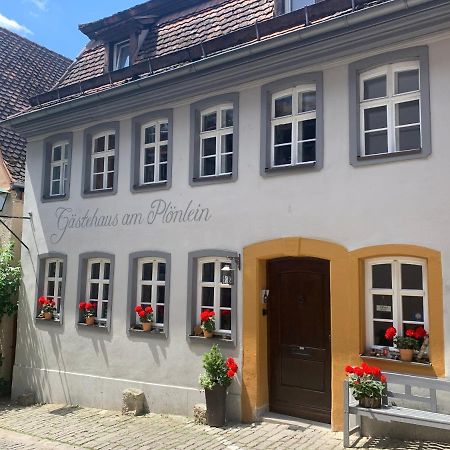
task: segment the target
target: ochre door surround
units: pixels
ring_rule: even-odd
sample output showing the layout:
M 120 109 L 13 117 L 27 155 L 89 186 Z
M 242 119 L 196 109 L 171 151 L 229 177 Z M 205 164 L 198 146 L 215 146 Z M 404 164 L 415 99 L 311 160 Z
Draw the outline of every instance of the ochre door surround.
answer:
M 443 376 L 445 372 L 444 365 L 443 311 L 442 298 L 442 272 L 439 252 L 422 247 L 407 245 L 385 245 L 360 249 L 350 252 L 343 246 L 329 242 L 297 237 L 288 237 L 253 244 L 244 248 L 243 269 L 243 352 L 241 408 L 243 421 L 252 422 L 268 409 L 269 401 L 268 368 L 268 347 L 267 316 L 263 315 L 264 305 L 261 301 L 261 290 L 267 287 L 266 275 L 267 271 L 266 264 L 269 260 L 288 257 L 309 257 L 322 259 L 330 261 L 331 335 L 331 345 L 332 401 L 331 422 L 333 430 L 341 430 L 343 419 L 342 405 L 344 370 L 346 364 L 361 364 L 360 354 L 364 349 L 364 297 L 361 291 L 363 284 L 361 266 L 365 258 L 390 255 L 423 257 L 428 261 L 429 306 L 432 366 L 420 367 L 404 364 L 394 369 L 389 364 L 382 361 L 378 364 L 382 369 L 407 373 L 416 373 L 431 376 Z

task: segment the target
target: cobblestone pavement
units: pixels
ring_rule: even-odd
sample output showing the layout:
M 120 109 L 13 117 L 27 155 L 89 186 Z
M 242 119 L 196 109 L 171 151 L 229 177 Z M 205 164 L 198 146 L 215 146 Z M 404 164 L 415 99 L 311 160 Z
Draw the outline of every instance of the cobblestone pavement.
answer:
M 25 408 L 0 403 L 0 450 L 28 450 L 35 449 L 58 450 L 81 449 L 116 450 L 243 450 L 250 449 L 273 450 L 288 449 L 325 450 L 342 448 L 342 433 L 331 433 L 328 428 L 316 425 L 295 426 L 286 424 L 260 423 L 251 425 L 231 424 L 222 430 L 194 424 L 192 420 L 184 417 L 152 414 L 141 417 L 124 416 L 116 412 L 62 405 L 38 405 Z M 450 448 L 448 444 L 409 442 L 363 438 L 356 441 L 355 448 L 395 449 L 420 450 L 442 450 Z

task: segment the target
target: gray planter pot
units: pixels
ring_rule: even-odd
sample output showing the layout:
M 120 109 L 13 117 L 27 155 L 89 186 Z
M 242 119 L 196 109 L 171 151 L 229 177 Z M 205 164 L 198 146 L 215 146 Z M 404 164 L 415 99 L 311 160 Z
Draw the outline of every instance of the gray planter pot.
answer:
M 215 385 L 212 389 L 205 389 L 205 393 L 207 410 L 207 422 L 209 426 L 216 427 L 224 427 L 226 420 L 226 402 L 227 388 L 223 386 L 219 385 Z

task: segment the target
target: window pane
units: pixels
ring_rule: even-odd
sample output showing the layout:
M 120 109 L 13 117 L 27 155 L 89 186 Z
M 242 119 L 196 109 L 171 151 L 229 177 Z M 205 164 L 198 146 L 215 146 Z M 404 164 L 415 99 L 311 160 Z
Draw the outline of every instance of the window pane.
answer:
M 52 172 L 52 180 L 59 180 L 61 175 L 61 167 L 59 166 L 54 166 Z
M 141 303 L 151 303 L 152 297 L 152 286 L 150 285 L 142 285 L 141 296 L 141 300 L 140 298 Z
M 408 289 L 423 290 L 423 280 L 422 267 L 421 265 L 407 264 L 401 264 L 401 283 L 402 289 Z
M 103 189 L 103 175 L 101 174 L 94 176 L 94 189 Z
M 50 277 L 55 277 L 56 275 L 56 262 L 52 262 L 49 264 L 48 275 Z
M 312 141 L 308 142 L 298 143 L 298 162 L 312 162 L 316 160 L 316 154 L 315 150 L 316 144 L 315 146 L 315 141 Z
M 51 192 L 53 195 L 61 193 L 60 192 L 60 181 L 53 181 L 52 183 Z
M 90 288 L 90 299 L 93 299 L 98 300 L 99 290 L 99 284 L 97 283 L 91 283 Z
M 387 126 L 387 111 L 386 106 L 371 108 L 364 110 L 364 116 L 365 130 L 372 130 L 386 128 Z
M 310 92 L 305 92 L 299 93 L 299 113 L 303 112 L 314 111 L 316 110 L 316 92 L 314 91 L 308 91 Z
M 232 154 L 227 154 L 229 155 L 223 155 L 221 158 L 221 173 L 223 174 L 232 173 L 232 163 L 233 159 Z
M 154 166 L 148 166 L 144 168 L 144 183 L 154 182 L 155 181 L 154 176 Z
M 94 152 L 103 152 L 105 149 L 105 137 L 103 136 L 96 139 L 95 138 L 94 148 Z
M 233 126 L 233 109 L 222 110 L 222 128 L 231 127 Z
M 57 295 L 59 298 L 62 294 L 62 282 L 60 281 L 58 282 L 57 291 Z
M 420 123 L 419 100 L 414 101 L 406 102 L 396 104 L 396 125 L 404 125 L 416 123 Z
M 219 329 L 226 330 L 231 330 L 231 310 L 221 310 L 220 313 L 220 322 Z
M 388 153 L 388 146 L 387 131 L 378 131 L 365 134 L 365 154 L 370 155 L 384 153 Z
M 160 141 L 167 141 L 168 139 L 168 123 L 161 123 L 160 126 Z
M 313 120 L 309 120 L 303 121 L 298 123 L 298 139 L 299 141 L 304 140 L 315 139 L 316 137 L 316 119 L 311 119 Z
M 403 327 L 403 333 L 404 337 L 406 335 L 406 331 L 409 329 L 415 330 L 416 328 L 420 326 L 424 326 L 424 324 L 423 323 L 411 324 L 407 323 L 406 325 L 404 322 Z
M 168 149 L 167 145 L 161 145 L 160 148 L 160 162 L 167 162 L 167 159 Z
M 55 282 L 53 281 L 48 281 L 47 288 L 47 292 L 48 296 L 49 296 L 53 297 L 55 294 Z
M 204 263 L 202 267 L 202 281 L 205 282 L 214 282 L 214 275 L 215 265 L 212 261 L 211 263 Z
M 159 180 L 162 181 L 167 181 L 167 164 L 162 164 L 161 166 L 160 164 L 159 176 Z
M 145 149 L 144 158 L 144 163 L 145 165 L 154 164 L 155 160 L 155 147 L 150 147 Z
M 387 94 L 386 86 L 387 88 L 386 76 L 385 75 L 364 81 L 364 99 L 371 99 L 385 97 Z
M 165 281 L 166 273 L 166 264 L 164 263 L 158 263 L 157 270 L 157 280 L 160 281 Z
M 392 300 L 392 295 L 372 295 L 373 303 L 373 317 L 376 319 L 386 319 L 391 320 L 393 319 Z
M 60 261 L 59 266 L 59 272 L 58 276 L 61 277 L 63 276 L 64 265 L 63 261 Z
M 107 188 L 109 189 L 113 187 L 114 181 L 114 172 L 113 174 L 112 172 L 107 174 Z
M 56 146 L 58 147 L 54 147 L 53 152 L 53 160 L 54 162 L 59 161 L 62 159 L 62 150 L 61 146 Z
M 108 302 L 103 302 L 102 304 L 102 308 L 101 317 L 102 319 L 106 319 L 107 318 L 108 308 Z
M 130 58 L 129 43 L 125 43 L 117 46 L 116 51 L 117 54 L 115 64 L 115 69 L 117 70 L 122 69 L 129 66 L 130 60 Z
M 288 96 L 279 98 L 275 100 L 275 112 L 274 117 L 280 117 L 287 116 L 292 114 L 292 96 L 290 95 Z
M 403 317 L 402 315 L 404 321 L 411 321 L 424 322 L 424 312 L 423 299 L 422 297 L 408 296 L 402 296 L 402 309 Z
M 109 284 L 104 284 L 103 287 L 103 292 L 102 299 L 105 300 L 109 300 Z
M 396 73 L 396 93 L 398 94 L 407 92 L 418 91 L 419 89 L 419 69 L 414 70 L 399 72 Z
M 228 153 L 233 152 L 233 134 L 228 134 L 221 137 L 221 153 Z
M 156 298 L 157 303 L 164 303 L 165 301 L 165 286 L 157 286 L 157 300 Z
M 292 142 L 292 125 L 293 124 L 289 123 L 287 124 L 277 125 L 274 127 L 275 139 L 274 141 L 276 145 L 277 144 L 290 143 Z
M 201 304 L 202 306 L 213 307 L 214 305 L 214 288 L 212 287 L 202 287 L 202 299 Z
M 164 311 L 165 309 L 163 305 L 158 305 L 156 309 L 156 322 L 159 323 L 163 324 L 164 322 Z
M 202 155 L 205 156 L 215 155 L 216 151 L 216 139 L 217 138 L 213 137 L 211 138 L 203 139 L 202 142 Z
M 392 326 L 393 326 L 393 322 L 383 322 L 375 321 L 373 322 L 374 332 L 374 345 L 387 346 L 393 346 L 392 341 L 388 341 L 385 339 L 385 335 L 386 329 Z
M 214 157 L 209 157 L 202 160 L 202 176 L 204 176 L 215 175 L 216 169 L 215 164 L 216 166 L 216 158 Z
M 99 279 L 100 277 L 100 263 L 93 263 L 91 266 L 91 279 Z
M 104 158 L 98 158 L 94 159 L 94 173 L 99 173 L 104 171 Z
M 110 134 L 112 135 L 108 135 L 108 150 L 111 150 L 115 149 L 115 134 Z
M 231 288 L 221 288 L 220 291 L 220 306 L 223 307 L 231 307 Z
M 313 0 L 291 0 L 290 4 L 291 6 L 291 11 L 297 10 L 302 8 L 313 3 L 315 1 Z
M 153 263 L 144 263 L 142 266 L 142 280 L 151 281 L 152 279 L 153 267 Z
M 108 159 L 108 164 L 107 168 L 109 172 L 114 171 L 114 167 L 115 157 L 113 156 L 109 156 Z
M 146 128 L 145 129 L 145 144 L 148 144 L 155 143 L 155 135 L 156 137 L 155 130 L 155 126 L 151 126 Z
M 388 289 L 392 289 L 392 269 L 391 264 L 377 264 L 372 266 L 372 288 Z
M 402 128 L 397 129 L 397 151 L 414 150 L 421 148 L 421 137 L 420 126 L 419 125 L 415 126 Z
M 104 266 L 104 274 L 103 279 L 108 280 L 110 279 L 110 263 L 105 263 Z
M 217 118 L 216 112 L 213 112 L 202 116 L 202 131 L 209 131 L 216 130 L 216 126 Z
M 275 148 L 274 151 L 274 166 L 284 165 L 291 164 L 291 145 L 283 145 L 285 146 L 280 146 Z

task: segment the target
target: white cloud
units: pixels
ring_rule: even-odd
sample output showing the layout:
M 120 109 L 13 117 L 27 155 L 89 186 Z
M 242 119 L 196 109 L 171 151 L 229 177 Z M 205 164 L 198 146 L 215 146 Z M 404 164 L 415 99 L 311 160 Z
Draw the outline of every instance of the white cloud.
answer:
M 0 26 L 9 30 L 23 35 L 27 34 L 31 35 L 34 33 L 30 30 L 25 26 L 20 24 L 14 20 L 8 18 L 4 16 L 0 13 Z
M 48 7 L 48 0 L 28 0 L 32 3 L 41 11 L 47 11 Z

